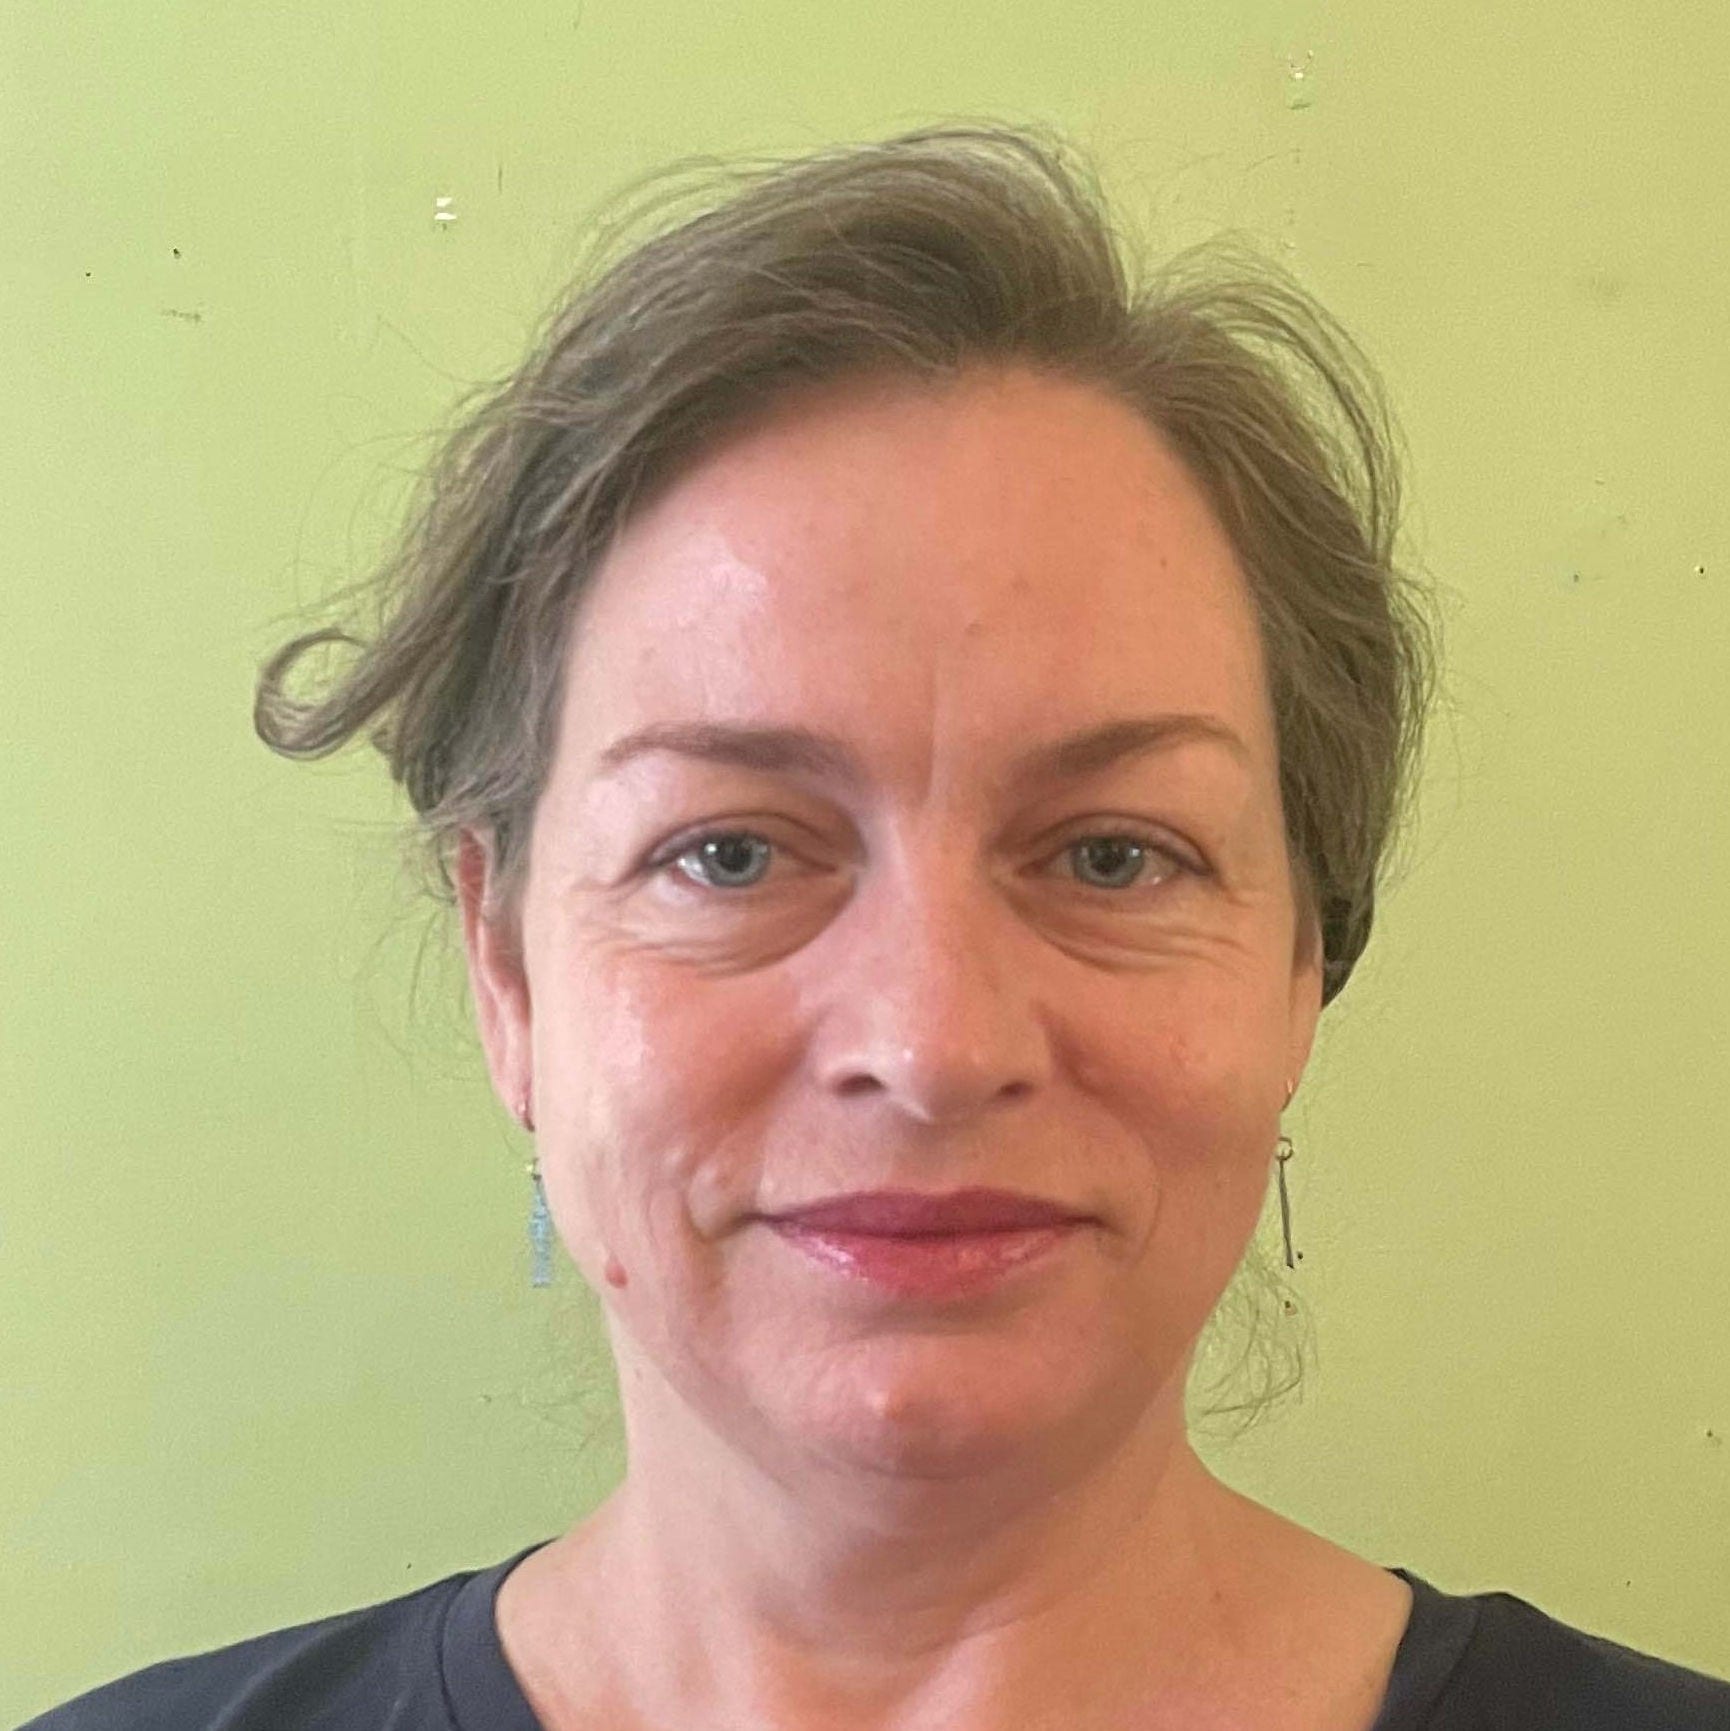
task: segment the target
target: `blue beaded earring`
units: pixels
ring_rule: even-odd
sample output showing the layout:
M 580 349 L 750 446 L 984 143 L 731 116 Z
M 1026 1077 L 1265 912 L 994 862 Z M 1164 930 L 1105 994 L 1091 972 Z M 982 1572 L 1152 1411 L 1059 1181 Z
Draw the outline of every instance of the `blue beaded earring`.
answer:
M 531 1180 L 533 1191 L 529 1230 L 532 1257 L 531 1270 L 531 1284 L 536 1287 L 546 1287 L 552 1283 L 551 1262 L 552 1224 L 537 1156 L 525 1169 Z M 534 1128 L 526 1094 L 516 1114 L 524 1128 L 533 1134 Z

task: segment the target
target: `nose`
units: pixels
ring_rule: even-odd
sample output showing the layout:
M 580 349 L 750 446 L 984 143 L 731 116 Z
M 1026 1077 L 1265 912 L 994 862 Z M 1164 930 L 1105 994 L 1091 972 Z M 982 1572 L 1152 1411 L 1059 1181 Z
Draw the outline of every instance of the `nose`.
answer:
M 1028 981 L 1027 933 L 1003 899 L 982 882 L 975 865 L 867 876 L 814 959 L 821 970 L 822 1080 L 840 1096 L 876 1095 L 913 1119 L 929 1125 L 958 1121 L 1032 1093 L 1050 1071 L 1049 1039 Z

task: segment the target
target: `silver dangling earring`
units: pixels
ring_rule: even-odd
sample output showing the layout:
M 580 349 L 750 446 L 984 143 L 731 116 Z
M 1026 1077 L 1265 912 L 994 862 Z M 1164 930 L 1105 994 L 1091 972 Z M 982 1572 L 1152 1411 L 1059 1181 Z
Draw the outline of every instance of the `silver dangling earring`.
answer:
M 1285 1249 L 1286 1266 L 1295 1270 L 1296 1264 L 1293 1253 L 1291 1237 L 1291 1213 L 1286 1181 L 1285 1165 L 1296 1151 L 1291 1140 L 1282 1130 L 1276 1145 L 1276 1156 L 1279 1193 Z M 1286 1096 L 1282 1111 L 1289 1107 L 1295 1094 L 1296 1081 L 1288 1081 Z
M 1286 1267 L 1295 1269 L 1291 1237 L 1291 1213 L 1286 1183 L 1285 1166 L 1295 1151 L 1291 1139 L 1282 1133 L 1278 1141 L 1276 1152 L 1278 1167 L 1279 1196 L 1285 1247 Z
M 537 1156 L 525 1169 L 532 1182 L 533 1192 L 529 1229 L 532 1256 L 531 1284 L 537 1288 L 551 1285 L 551 1256 L 552 1224 Z M 525 1094 L 516 1115 L 524 1128 L 532 1134 L 535 1128 L 530 1112 L 528 1098 Z

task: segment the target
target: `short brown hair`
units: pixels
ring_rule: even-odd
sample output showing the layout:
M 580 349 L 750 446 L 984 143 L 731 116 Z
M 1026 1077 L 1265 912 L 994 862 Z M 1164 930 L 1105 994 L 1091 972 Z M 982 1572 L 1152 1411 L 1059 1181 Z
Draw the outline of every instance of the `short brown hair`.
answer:
M 1220 239 L 1181 252 L 1133 280 L 1094 172 L 1050 132 L 1026 127 L 947 126 L 748 168 L 720 168 L 723 195 L 594 269 L 548 315 L 524 363 L 470 406 L 431 467 L 397 549 L 375 577 L 383 622 L 371 642 L 334 627 L 295 636 L 262 665 L 254 709 L 258 735 L 286 757 L 322 757 L 379 716 L 371 737 L 411 801 L 443 901 L 454 900 L 451 863 L 458 830 L 472 826 L 492 836 L 496 914 L 520 907 L 533 815 L 553 758 L 566 647 L 577 602 L 628 515 L 725 430 L 797 385 L 888 371 L 929 378 L 991 361 L 1028 364 L 1106 389 L 1140 412 L 1194 472 L 1234 545 L 1259 617 L 1276 726 L 1287 845 L 1303 905 L 1320 930 L 1325 1002 L 1342 988 L 1370 934 L 1378 877 L 1409 788 L 1432 678 L 1432 642 L 1421 594 L 1393 562 L 1400 504 L 1395 429 L 1373 369 L 1344 330 L 1279 267 L 1238 240 Z M 341 641 L 361 651 L 316 702 L 288 698 L 285 675 L 307 649 Z

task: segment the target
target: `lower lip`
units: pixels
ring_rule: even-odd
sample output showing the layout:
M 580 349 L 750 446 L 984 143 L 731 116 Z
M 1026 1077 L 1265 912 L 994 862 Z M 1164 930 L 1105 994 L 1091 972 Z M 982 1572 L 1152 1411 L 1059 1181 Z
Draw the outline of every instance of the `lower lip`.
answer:
M 1075 1222 L 1033 1229 L 913 1236 L 850 1233 L 802 1228 L 793 1223 L 770 1222 L 776 1233 L 804 1255 L 832 1271 L 900 1296 L 929 1299 L 954 1299 L 988 1292 L 1012 1273 L 1050 1254 L 1080 1224 Z

